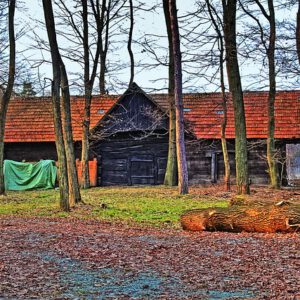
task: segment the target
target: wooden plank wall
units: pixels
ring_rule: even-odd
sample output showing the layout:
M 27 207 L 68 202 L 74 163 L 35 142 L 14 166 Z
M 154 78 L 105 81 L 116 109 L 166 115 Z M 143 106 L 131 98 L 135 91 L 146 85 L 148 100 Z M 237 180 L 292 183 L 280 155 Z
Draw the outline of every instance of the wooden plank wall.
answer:
M 156 184 L 162 184 L 164 179 L 168 149 L 168 139 L 167 135 L 146 137 L 142 139 L 138 139 L 136 135 L 134 139 L 131 134 L 121 136 L 117 136 L 109 140 L 104 140 L 93 146 L 92 151 L 97 158 L 98 162 L 98 185 L 126 185 L 130 184 L 130 178 L 129 159 L 132 157 L 143 157 L 150 156 L 154 158 L 157 167 L 156 174 L 157 172 Z

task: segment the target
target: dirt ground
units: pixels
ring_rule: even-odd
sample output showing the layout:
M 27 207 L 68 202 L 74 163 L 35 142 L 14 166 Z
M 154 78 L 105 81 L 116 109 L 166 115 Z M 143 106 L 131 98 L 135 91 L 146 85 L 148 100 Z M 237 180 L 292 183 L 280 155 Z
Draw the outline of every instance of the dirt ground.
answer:
M 5 217 L 0 219 L 0 299 L 296 299 L 300 299 L 300 234 L 270 234 L 190 233 L 172 229 L 135 228 L 124 225 L 63 219 Z

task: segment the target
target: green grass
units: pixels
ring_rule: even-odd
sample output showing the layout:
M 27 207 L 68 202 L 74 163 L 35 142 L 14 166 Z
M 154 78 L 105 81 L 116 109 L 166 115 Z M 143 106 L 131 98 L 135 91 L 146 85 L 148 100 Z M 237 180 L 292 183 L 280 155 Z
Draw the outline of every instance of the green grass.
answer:
M 228 205 L 226 199 L 221 199 L 206 195 L 200 195 L 195 189 L 188 195 L 178 195 L 176 188 L 169 188 L 162 186 L 156 187 L 126 187 L 94 188 L 82 191 L 82 197 L 85 205 L 79 205 L 69 213 L 61 212 L 58 205 L 59 201 L 59 194 L 58 190 L 37 191 L 15 192 L 8 192 L 8 196 L 0 198 L 0 215 L 31 216 L 64 217 L 70 217 L 84 219 L 93 219 L 106 221 L 132 223 L 132 222 L 146 225 L 165 226 L 178 226 L 179 217 L 182 212 L 189 209 L 213 207 L 224 207 Z

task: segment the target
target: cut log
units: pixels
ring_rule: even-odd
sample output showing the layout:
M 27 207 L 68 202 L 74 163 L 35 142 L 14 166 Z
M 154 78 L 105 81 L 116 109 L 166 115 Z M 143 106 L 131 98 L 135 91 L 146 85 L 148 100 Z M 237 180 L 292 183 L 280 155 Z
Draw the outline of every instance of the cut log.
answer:
M 262 202 L 253 203 L 246 205 L 239 203 L 230 206 L 226 208 L 213 208 L 192 210 L 184 213 L 181 217 L 181 225 L 184 230 L 197 231 L 210 231 L 247 232 L 260 232 L 264 233 L 287 232 L 293 232 L 300 231 L 300 204 L 283 201 L 280 202 L 271 204 L 266 204 L 262 205 Z

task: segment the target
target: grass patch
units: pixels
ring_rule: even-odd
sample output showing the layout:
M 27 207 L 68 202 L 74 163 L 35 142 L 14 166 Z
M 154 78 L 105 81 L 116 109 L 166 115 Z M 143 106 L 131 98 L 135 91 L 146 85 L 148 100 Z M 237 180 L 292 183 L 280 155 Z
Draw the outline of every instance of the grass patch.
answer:
M 208 195 L 200 195 L 195 189 L 188 195 L 178 195 L 176 188 L 169 188 L 162 186 L 154 187 L 100 187 L 82 191 L 82 198 L 86 205 L 79 205 L 69 213 L 64 213 L 59 210 L 59 190 L 36 191 L 16 192 L 9 192 L 7 196 L 0 199 L 0 215 L 31 216 L 66 217 L 73 217 L 83 219 L 93 219 L 105 221 L 133 223 L 160 226 L 178 226 L 178 220 L 181 213 L 186 210 L 198 208 L 217 207 L 226 207 L 228 203 L 226 199 L 218 198 Z

